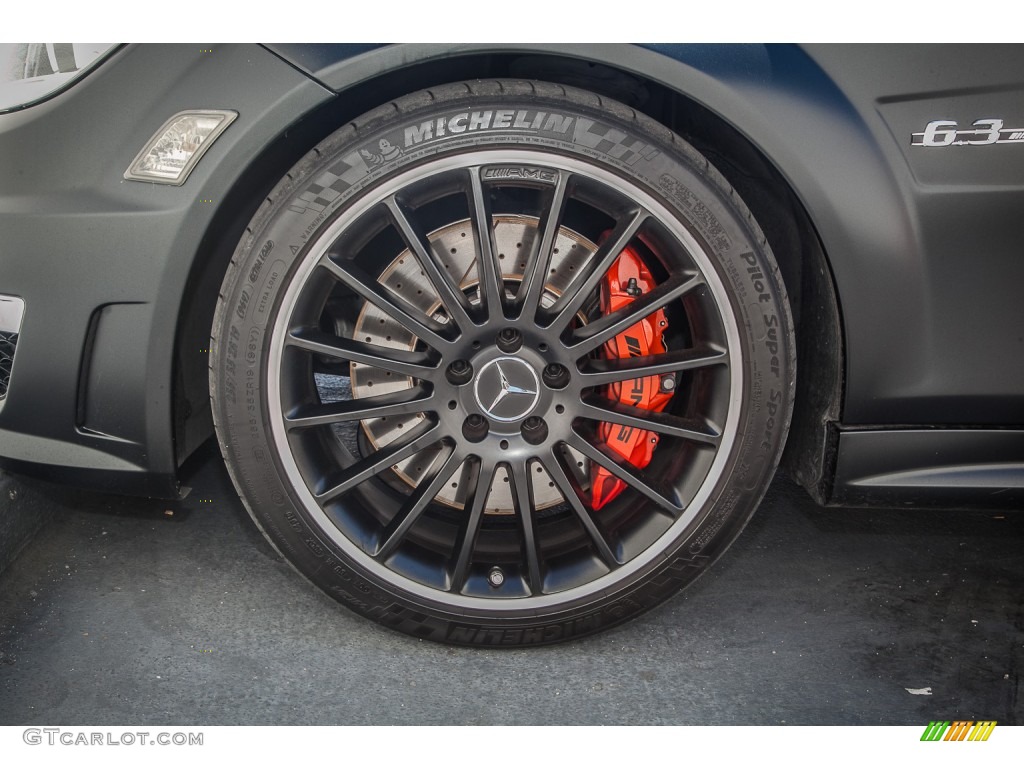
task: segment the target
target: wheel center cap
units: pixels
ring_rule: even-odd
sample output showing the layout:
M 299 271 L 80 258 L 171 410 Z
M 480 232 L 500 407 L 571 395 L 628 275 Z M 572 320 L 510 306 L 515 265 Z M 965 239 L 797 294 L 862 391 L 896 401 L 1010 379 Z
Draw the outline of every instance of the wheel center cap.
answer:
M 478 373 L 474 385 L 474 391 L 477 403 L 485 415 L 492 420 L 503 422 L 517 421 L 527 416 L 537 403 L 540 389 L 538 376 L 532 366 L 520 359 L 513 357 L 499 357 L 485 364 Z

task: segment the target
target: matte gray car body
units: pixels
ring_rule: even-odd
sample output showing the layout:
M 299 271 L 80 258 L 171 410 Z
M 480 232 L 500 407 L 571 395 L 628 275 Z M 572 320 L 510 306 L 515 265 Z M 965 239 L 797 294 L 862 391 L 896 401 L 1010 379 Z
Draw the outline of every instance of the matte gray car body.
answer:
M 94 487 L 160 496 L 178 494 L 178 466 L 210 433 L 205 352 L 213 301 L 230 253 L 262 195 L 300 155 L 343 121 L 399 95 L 448 81 L 515 74 L 571 83 L 620 99 L 631 94 L 637 108 L 700 140 L 717 129 L 733 136 L 717 164 L 763 221 L 773 202 L 760 203 L 751 176 L 798 212 L 803 228 L 788 266 L 785 243 L 772 243 L 787 276 L 804 282 L 801 332 L 812 347 L 819 326 L 830 365 L 804 367 L 788 461 L 820 502 L 1013 504 L 1024 494 L 1024 339 L 1019 289 L 1023 282 L 1024 145 L 912 146 L 912 136 L 940 118 L 966 129 L 979 119 L 1000 118 L 1009 127 L 1024 124 L 1024 48 L 1013 46 L 916 46 L 502 45 L 285 45 L 268 46 L 125 46 L 70 89 L 30 108 L 0 116 L 0 293 L 21 299 L 27 308 L 0 417 L 0 458 L 6 466 Z M 167 117 L 188 109 L 228 109 L 239 114 L 180 188 L 128 181 L 121 174 Z

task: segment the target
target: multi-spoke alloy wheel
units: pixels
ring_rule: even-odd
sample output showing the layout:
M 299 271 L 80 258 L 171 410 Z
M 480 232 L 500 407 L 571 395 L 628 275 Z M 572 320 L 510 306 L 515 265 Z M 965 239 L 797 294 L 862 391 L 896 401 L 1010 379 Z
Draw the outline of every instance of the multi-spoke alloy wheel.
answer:
M 227 275 L 216 317 L 211 382 L 220 441 L 241 497 L 273 543 L 306 577 L 354 609 L 392 627 L 424 637 L 469 644 L 535 644 L 575 637 L 615 624 L 663 600 L 702 571 L 735 538 L 763 493 L 778 460 L 791 410 L 794 369 L 791 321 L 777 268 L 759 230 L 738 197 L 698 153 L 653 121 L 579 91 L 516 81 L 449 86 L 406 98 L 336 132 L 292 170 L 257 213 Z

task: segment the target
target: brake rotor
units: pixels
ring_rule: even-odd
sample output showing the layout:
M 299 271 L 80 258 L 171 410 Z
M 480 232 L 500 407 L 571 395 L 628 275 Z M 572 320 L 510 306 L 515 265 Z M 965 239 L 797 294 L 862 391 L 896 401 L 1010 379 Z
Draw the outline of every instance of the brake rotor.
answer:
M 522 280 L 528 257 L 539 237 L 537 217 L 518 215 L 496 215 L 494 219 L 493 242 L 507 291 L 514 292 Z M 427 235 L 436 253 L 447 255 L 443 267 L 473 303 L 479 303 L 477 259 L 472 224 L 468 219 L 441 228 Z M 385 269 L 378 280 L 386 288 L 440 323 L 447 320 L 440 298 L 410 250 L 405 249 Z M 540 306 L 547 307 L 567 288 L 596 249 L 596 244 L 564 226 L 557 235 Z M 413 350 L 418 340 L 406 328 L 368 301 L 358 316 L 353 333 L 354 340 L 391 348 Z M 350 363 L 352 398 L 360 398 L 400 391 L 414 386 L 413 379 L 367 365 Z M 426 418 L 422 412 L 399 417 L 370 419 L 361 421 L 362 434 L 373 450 L 383 447 Z M 425 451 L 392 467 L 393 474 L 408 487 L 416 487 L 430 471 L 443 450 L 439 445 L 433 452 Z M 537 464 L 531 474 L 535 509 L 544 509 L 563 503 L 565 499 L 544 468 Z M 485 511 L 490 514 L 514 514 L 510 477 L 501 467 L 495 474 Z M 460 468 L 434 500 L 459 509 L 464 507 L 466 493 Z M 576 465 L 578 477 L 585 478 L 589 471 L 589 460 L 569 448 L 567 459 Z

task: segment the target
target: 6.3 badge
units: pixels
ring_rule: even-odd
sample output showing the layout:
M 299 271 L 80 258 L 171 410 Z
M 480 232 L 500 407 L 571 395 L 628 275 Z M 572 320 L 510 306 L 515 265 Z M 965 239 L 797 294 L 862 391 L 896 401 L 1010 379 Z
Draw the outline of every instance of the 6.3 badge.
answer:
M 995 118 L 976 119 L 970 128 L 959 129 L 957 122 L 952 120 L 936 120 L 928 123 L 924 131 L 912 134 L 912 146 L 936 147 L 982 145 L 1014 143 L 1024 143 L 1024 128 L 1004 128 L 1004 120 Z

